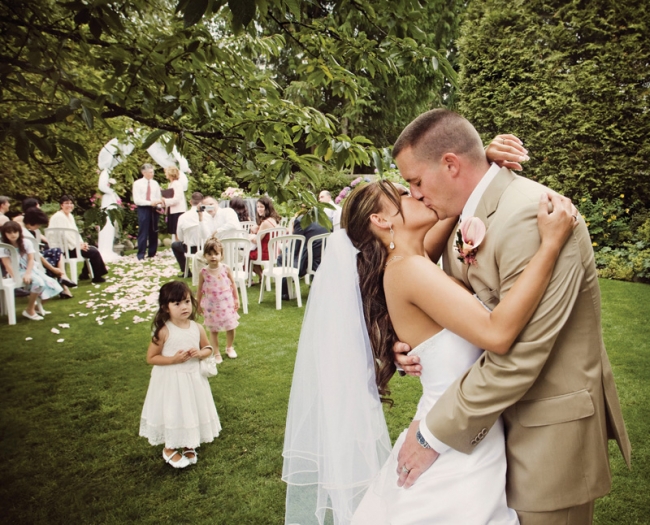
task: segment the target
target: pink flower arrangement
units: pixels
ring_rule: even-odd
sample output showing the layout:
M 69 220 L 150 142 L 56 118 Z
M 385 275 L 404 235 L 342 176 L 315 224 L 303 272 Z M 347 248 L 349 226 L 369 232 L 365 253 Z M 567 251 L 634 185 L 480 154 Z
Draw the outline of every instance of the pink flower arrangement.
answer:
M 457 257 L 462 263 L 470 265 L 477 265 L 476 257 L 479 245 L 482 243 L 486 233 L 486 228 L 483 222 L 476 217 L 468 217 L 462 221 L 460 226 L 456 234 L 456 244 L 455 249 L 458 255 Z
M 241 188 L 229 187 L 224 191 L 223 191 L 221 195 L 222 199 L 230 199 L 236 197 L 244 197 L 244 192 Z
M 338 204 L 347 197 L 347 196 L 351 190 L 351 187 L 347 186 L 343 188 L 339 194 L 335 199 L 335 203 Z

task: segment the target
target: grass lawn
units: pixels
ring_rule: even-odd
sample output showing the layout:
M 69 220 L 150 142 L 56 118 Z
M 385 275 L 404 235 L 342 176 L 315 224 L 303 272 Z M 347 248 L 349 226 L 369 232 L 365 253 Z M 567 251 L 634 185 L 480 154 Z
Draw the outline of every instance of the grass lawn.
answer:
M 225 359 L 216 377 L 210 379 L 223 430 L 218 439 L 199 448 L 199 464 L 180 471 L 163 464 L 160 447 L 151 447 L 145 439 L 138 437 L 139 419 L 151 369 L 144 360 L 150 334 L 151 296 L 121 297 L 114 309 L 103 306 L 110 297 L 110 283 L 99 287 L 83 282 L 69 301 L 53 300 L 45 305 L 53 313 L 38 323 L 20 317 L 26 299 L 18 299 L 18 325 L 9 327 L 0 317 L 0 354 L 4 365 L 0 369 L 0 449 L 3 461 L 0 491 L 2 523 L 100 523 L 283 524 L 285 486 L 280 479 L 285 416 L 296 349 L 304 308 L 297 308 L 295 301 L 284 302 L 282 311 L 275 311 L 274 293 L 266 293 L 264 303 L 257 305 L 258 287 L 249 289 L 249 315 L 243 315 L 235 343 L 239 359 Z M 633 446 L 633 470 L 628 471 L 614 445 L 611 450 L 614 485 L 611 494 L 597 503 L 596 524 L 650 524 L 650 446 L 647 438 L 650 432 L 650 286 L 602 280 L 604 332 Z M 392 439 L 408 424 L 420 393 L 417 380 L 395 378 L 392 385 L 395 408 L 386 412 Z M 149 262 L 134 268 L 122 290 L 156 292 L 170 274 L 154 269 Z M 113 269 L 112 276 L 121 279 L 125 269 Z M 117 308 L 122 314 L 117 318 L 110 315 Z M 307 300 L 307 288 L 303 286 L 303 301 Z

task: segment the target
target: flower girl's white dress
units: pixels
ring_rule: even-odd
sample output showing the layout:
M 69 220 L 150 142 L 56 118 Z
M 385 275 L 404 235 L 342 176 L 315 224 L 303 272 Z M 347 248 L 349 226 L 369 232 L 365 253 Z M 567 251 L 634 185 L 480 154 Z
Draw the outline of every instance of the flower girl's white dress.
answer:
M 208 380 L 200 373 L 199 358 L 193 358 L 182 363 L 152 367 L 151 377 L 142 412 L 139 435 L 147 438 L 152 445 L 164 444 L 168 448 L 196 448 L 202 443 L 211 441 L 220 434 L 221 426 Z M 163 345 L 162 356 L 171 357 L 179 350 L 186 350 L 192 348 L 200 348 L 200 334 L 198 324 L 191 320 L 188 329 L 180 328 L 169 321 L 165 324 L 170 334 Z
M 470 455 L 451 449 L 443 453 L 431 467 L 409 489 L 399 488 L 397 484 L 397 457 L 406 435 L 406 429 L 398 438 L 390 456 L 368 489 L 353 518 L 351 525 L 514 525 L 519 523 L 515 511 L 507 507 L 505 490 L 506 462 L 504 432 L 500 418 Z M 421 382 L 423 386 L 423 393 L 414 419 L 421 420 L 449 386 L 477 360 L 482 351 L 460 337 L 447 330 L 443 330 L 411 351 L 410 355 L 419 355 L 422 366 Z

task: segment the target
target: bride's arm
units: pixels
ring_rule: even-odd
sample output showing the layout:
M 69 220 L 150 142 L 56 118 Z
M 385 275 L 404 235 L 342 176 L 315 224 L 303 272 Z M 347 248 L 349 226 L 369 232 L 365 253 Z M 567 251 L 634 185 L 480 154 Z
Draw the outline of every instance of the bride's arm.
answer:
M 457 223 L 458 217 L 453 217 L 437 222 L 427 233 L 424 241 L 425 251 L 433 262 L 437 262 L 442 255 L 448 239 Z
M 410 276 L 419 275 L 419 279 L 399 278 L 402 284 L 402 294 L 437 323 L 482 348 L 500 354 L 506 354 L 518 335 L 533 315 L 550 281 L 555 263 L 564 244 L 570 235 L 575 224 L 573 207 L 569 200 L 555 195 L 551 197 L 555 210 L 548 214 L 547 207 L 548 199 L 545 194 L 540 202 L 538 217 L 541 240 L 540 247 L 510 291 L 492 312 L 487 311 L 469 292 L 449 278 L 430 261 L 419 257 L 411 257 L 400 265 L 399 272 Z

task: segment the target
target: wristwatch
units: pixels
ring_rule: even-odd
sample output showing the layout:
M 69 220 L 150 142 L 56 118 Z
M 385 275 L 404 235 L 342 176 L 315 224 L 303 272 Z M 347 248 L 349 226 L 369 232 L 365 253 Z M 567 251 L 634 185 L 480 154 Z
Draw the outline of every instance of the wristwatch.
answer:
M 416 438 L 418 442 L 423 448 L 427 449 L 431 449 L 431 447 L 419 430 L 416 433 Z

